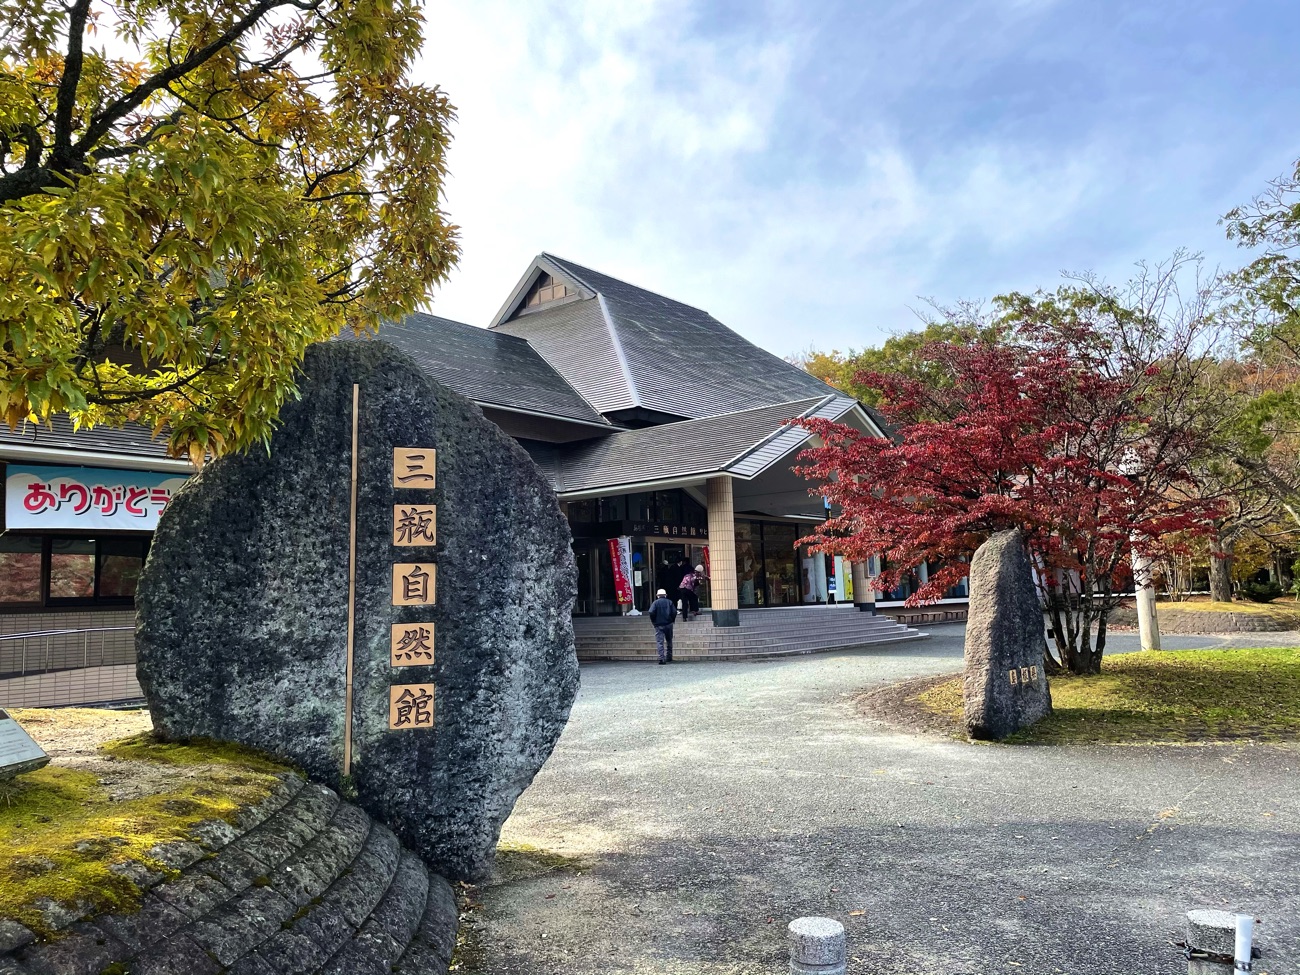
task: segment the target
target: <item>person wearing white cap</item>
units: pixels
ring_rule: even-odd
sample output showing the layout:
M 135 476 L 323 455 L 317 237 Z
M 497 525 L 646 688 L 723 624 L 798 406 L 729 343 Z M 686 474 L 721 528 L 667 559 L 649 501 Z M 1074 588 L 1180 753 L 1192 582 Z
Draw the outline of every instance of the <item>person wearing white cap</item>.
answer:
M 647 616 L 654 625 L 659 665 L 671 663 L 673 658 L 673 624 L 677 614 L 675 604 L 668 599 L 666 590 L 660 588 L 656 594 L 657 598 L 652 602 L 647 611 Z
M 683 622 L 687 621 L 693 617 L 698 617 L 700 605 L 696 590 L 699 583 L 703 578 L 704 574 L 703 565 L 697 565 L 692 569 L 688 567 L 679 585 L 678 595 L 682 602 Z

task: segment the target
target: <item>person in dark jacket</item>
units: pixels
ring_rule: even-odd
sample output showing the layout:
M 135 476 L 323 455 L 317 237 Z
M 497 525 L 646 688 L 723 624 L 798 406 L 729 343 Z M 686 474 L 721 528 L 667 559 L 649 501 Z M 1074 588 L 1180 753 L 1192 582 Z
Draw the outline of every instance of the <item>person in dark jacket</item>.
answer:
M 659 589 L 647 612 L 648 617 L 654 626 L 659 664 L 671 663 L 673 651 L 673 624 L 677 614 L 675 605 L 668 599 L 666 590 Z
M 675 563 L 666 563 L 662 568 L 657 579 L 658 584 L 675 604 L 677 600 L 682 578 L 687 568 L 687 564 L 685 558 L 679 558 Z

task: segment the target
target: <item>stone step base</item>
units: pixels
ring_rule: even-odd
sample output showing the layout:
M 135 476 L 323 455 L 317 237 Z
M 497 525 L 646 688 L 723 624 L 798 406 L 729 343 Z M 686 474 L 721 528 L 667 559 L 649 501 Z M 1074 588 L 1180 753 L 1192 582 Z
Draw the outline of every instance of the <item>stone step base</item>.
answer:
M 452 887 L 401 845 L 393 833 L 326 788 L 287 774 L 277 795 L 241 815 L 237 827 L 215 822 L 193 843 L 170 844 L 165 861 L 181 872 L 170 881 L 157 874 L 139 881 L 148 888 L 139 913 L 103 916 L 69 924 L 58 939 L 37 944 L 19 924 L 0 925 L 0 971 L 17 975 L 91 973 L 115 970 L 165 975 L 352 975 L 366 971 L 403 975 L 446 975 L 455 943 L 459 915 Z

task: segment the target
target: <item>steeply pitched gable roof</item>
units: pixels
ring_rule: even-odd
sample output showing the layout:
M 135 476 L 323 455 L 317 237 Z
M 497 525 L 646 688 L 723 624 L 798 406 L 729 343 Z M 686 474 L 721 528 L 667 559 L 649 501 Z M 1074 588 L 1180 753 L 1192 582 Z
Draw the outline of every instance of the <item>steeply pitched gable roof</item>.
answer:
M 809 440 L 810 433 L 790 421 L 808 416 L 840 421 L 858 405 L 848 396 L 833 394 L 720 415 L 619 432 L 581 444 L 547 445 L 535 459 L 552 481 L 556 491 L 563 494 L 724 473 L 743 478 L 753 478 Z
M 689 419 L 837 393 L 832 387 L 743 338 L 703 311 L 547 253 L 537 258 L 494 320 L 493 331 L 524 337 L 603 414 L 640 407 Z M 519 302 L 538 273 L 549 273 L 573 284 L 578 295 L 519 312 Z
M 523 339 L 428 314 L 416 312 L 399 322 L 383 324 L 377 336 L 408 353 L 433 379 L 476 402 L 607 426 L 608 422 Z

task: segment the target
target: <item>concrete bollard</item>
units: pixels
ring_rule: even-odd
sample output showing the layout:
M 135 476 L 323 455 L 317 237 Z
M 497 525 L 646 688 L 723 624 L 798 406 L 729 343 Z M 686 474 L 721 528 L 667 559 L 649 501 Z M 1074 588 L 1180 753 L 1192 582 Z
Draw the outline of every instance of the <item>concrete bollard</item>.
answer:
M 796 919 L 789 924 L 788 929 L 790 944 L 790 975 L 846 975 L 846 950 L 845 929 L 840 922 L 824 917 L 805 917 Z

